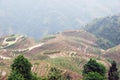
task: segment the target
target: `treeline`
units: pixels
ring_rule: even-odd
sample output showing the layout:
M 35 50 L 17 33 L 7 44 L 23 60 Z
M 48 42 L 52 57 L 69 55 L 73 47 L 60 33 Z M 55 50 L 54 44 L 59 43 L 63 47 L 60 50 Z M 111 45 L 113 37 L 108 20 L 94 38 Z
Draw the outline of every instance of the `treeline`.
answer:
M 63 75 L 62 71 L 54 67 L 51 68 L 48 74 L 48 76 L 44 77 L 39 77 L 35 74 L 31 72 L 31 69 L 32 65 L 29 61 L 29 60 L 24 57 L 23 55 L 19 55 L 13 62 L 13 64 L 11 66 L 11 72 L 9 76 L 8 75 L 8 80 L 72 80 L 72 77 L 68 75 L 66 76 Z M 94 59 L 90 59 L 84 66 L 83 69 L 82 74 L 83 72 L 82 76 L 83 74 L 83 80 L 119 80 L 119 76 L 117 66 L 115 61 L 113 61 L 109 70 L 107 74 L 107 72 L 105 66 L 103 64 L 99 63 L 95 60 Z M 107 76 L 108 73 L 108 78 Z

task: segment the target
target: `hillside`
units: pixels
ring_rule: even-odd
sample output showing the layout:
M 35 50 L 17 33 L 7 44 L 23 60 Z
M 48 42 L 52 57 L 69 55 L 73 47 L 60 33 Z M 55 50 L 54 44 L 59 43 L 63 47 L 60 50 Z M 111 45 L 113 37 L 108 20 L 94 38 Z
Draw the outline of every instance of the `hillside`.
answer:
M 60 68 L 66 76 L 66 74 L 68 74 L 72 76 L 73 80 L 75 80 L 81 78 L 82 78 L 82 76 L 81 72 L 84 64 L 91 58 L 95 58 L 95 59 L 103 64 L 108 68 L 110 65 L 110 64 L 105 58 L 101 56 L 103 51 L 101 48 L 100 50 L 97 44 L 96 45 L 97 38 L 93 35 L 83 30 L 79 30 L 75 31 L 68 31 L 59 33 L 45 37 L 44 39 L 39 42 L 35 42 L 32 40 L 27 37 L 25 37 L 25 40 L 28 43 L 23 43 L 24 40 L 22 37 L 19 36 L 21 35 L 15 36 L 14 34 L 14 37 L 20 39 L 16 40 L 16 39 L 13 40 L 12 43 L 14 40 L 14 45 L 13 45 L 3 48 L 0 49 L 0 53 L 1 63 L 0 67 L 1 71 L 5 71 L 7 74 L 9 73 L 10 65 L 15 57 L 20 54 L 24 54 L 25 56 L 29 58 L 33 65 L 32 71 L 36 73 L 40 76 L 46 76 L 49 71 L 50 67 L 54 66 Z M 1 38 L 1 43 L 3 43 L 6 38 L 8 39 L 8 43 L 9 41 L 9 37 L 11 42 L 11 40 L 11 36 L 9 36 Z M 24 46 L 25 44 L 28 45 L 28 46 Z M 23 46 L 24 47 L 20 47 L 22 44 Z M 18 41 L 21 39 L 23 39 L 23 40 Z M 44 73 L 40 73 L 44 71 Z M 13 34 L 12 37 L 13 39 Z M 29 41 L 31 42 L 30 44 Z M 33 41 L 34 43 L 33 45 Z M 2 44 L 0 45 L 2 46 Z
M 95 18 L 99 18 L 110 15 L 118 14 L 120 11 L 119 6 L 120 8 L 120 1 L 118 0 L 105 0 L 107 1 L 101 0 L 91 0 L 89 3 L 89 0 L 71 0 L 73 1 L 65 0 L 30 0 L 14 0 L 16 1 L 10 0 L 0 0 L 0 35 L 11 34 L 25 34 L 33 37 L 39 39 L 45 35 L 52 33 L 61 32 L 67 30 L 73 30 L 81 28 L 82 25 L 84 25 L 89 22 Z M 112 5 L 110 4 L 111 2 L 112 4 Z
M 44 38 L 39 42 L 36 42 L 35 40 L 28 37 L 25 37 L 21 35 L 13 35 L 1 38 L 0 40 L 1 50 L 1 54 L 8 55 L 5 57 L 10 57 L 10 55 L 14 55 L 14 56 L 20 53 L 24 53 L 26 56 L 34 58 L 40 58 L 38 57 L 42 56 L 46 58 L 48 57 L 53 58 L 60 57 L 64 57 L 81 56 L 79 55 L 86 56 L 96 56 L 102 54 L 102 52 L 105 50 L 100 49 L 97 43 L 97 37 L 96 37 L 90 33 L 83 30 L 78 30 L 76 31 L 69 31 L 63 32 L 48 36 Z
M 27 37 L 23 35 L 10 35 L 8 36 L 7 36 L 0 38 L 0 54 L 1 58 L 11 59 L 10 58 L 10 57 L 14 57 L 16 53 L 16 55 L 19 53 L 26 53 L 24 52 L 29 51 L 27 50 L 37 44 L 35 40 L 29 37 Z
M 65 75 L 69 74 L 73 79 L 74 80 L 78 79 L 77 80 L 82 78 L 82 72 L 83 66 L 90 58 L 94 58 L 95 59 L 106 66 L 107 70 L 109 69 L 110 63 L 113 59 L 114 60 L 118 63 L 118 67 L 120 70 L 120 67 L 119 62 L 120 64 L 119 58 L 120 46 L 113 47 L 106 50 L 100 48 L 98 43 L 98 37 L 90 33 L 83 30 L 72 30 L 74 31 L 69 31 L 61 32 L 51 35 L 46 36 L 46 37 L 39 41 L 37 41 L 29 37 L 22 35 L 11 35 L 3 37 L 0 38 L 0 47 L 1 45 L 0 52 L 0 68 L 1 74 L 0 74 L 2 79 L 5 79 L 8 74 L 9 74 L 10 70 L 10 64 L 12 64 L 12 61 L 17 55 L 22 54 L 26 56 L 30 61 L 33 65 L 32 70 L 32 72 L 36 73 L 39 76 L 47 76 L 48 73 L 51 67 L 56 67 L 62 70 L 63 74 Z M 4 72 L 4 76 L 3 74 Z
M 90 33 L 83 30 L 75 30 L 71 31 L 67 31 L 61 32 L 51 35 L 46 36 L 46 37 L 39 41 L 35 41 L 35 40 L 29 37 L 22 35 L 11 35 L 0 38 L 0 47 L 1 45 L 0 52 L 0 67 L 1 75 L 0 79 L 5 79 L 8 74 L 9 74 L 10 64 L 12 64 L 12 61 L 17 55 L 22 54 L 26 56 L 29 59 L 33 66 L 31 70 L 39 76 L 47 76 L 48 73 L 51 67 L 56 67 L 62 70 L 63 74 L 65 75 L 69 74 L 73 79 L 71 80 L 81 79 L 82 77 L 82 72 L 83 66 L 90 58 L 94 58 L 95 59 L 106 66 L 107 70 L 109 69 L 110 63 L 113 59 L 114 60 L 116 61 L 118 65 L 118 69 L 120 69 L 120 59 L 119 61 L 120 46 L 113 47 L 106 50 L 101 49 L 97 43 L 98 39 L 99 38 Z
M 96 42 L 97 38 L 93 35 L 89 33 L 82 30 L 77 30 L 79 31 L 70 31 L 59 33 L 53 36 L 57 36 L 49 40 L 47 40 L 43 39 L 42 43 L 44 43 L 44 45 L 40 47 L 34 49 L 29 52 L 29 53 L 33 54 L 34 53 L 38 53 L 38 55 L 41 51 L 41 54 L 47 54 L 52 56 L 53 58 L 53 55 L 57 53 L 60 57 L 60 52 L 61 54 L 61 56 L 69 55 L 73 53 L 73 55 L 75 54 L 79 55 L 78 54 L 95 53 L 95 54 L 98 53 L 98 55 L 101 51 L 102 50 L 98 49 Z
M 0 40 L 0 48 L 3 49 L 20 49 L 18 48 L 22 49 L 23 47 L 23 49 L 28 47 L 31 46 L 35 45 L 36 42 L 33 38 L 27 37 L 23 35 L 8 35 L 10 36 L 2 37 Z
M 120 68 L 120 45 L 116 46 L 107 50 L 106 50 L 105 54 L 102 55 L 107 59 L 109 60 L 107 61 L 110 61 L 115 60 Z
M 101 40 L 101 44 L 99 41 L 100 47 L 101 47 L 105 49 L 107 49 L 115 46 L 119 44 L 120 44 L 120 36 L 119 38 L 120 32 L 120 15 L 113 15 L 115 16 L 110 16 L 103 18 L 94 20 L 94 21 L 86 25 L 85 29 L 89 32 L 92 33 L 98 37 L 100 37 L 99 40 L 100 42 Z M 104 45 L 105 44 L 107 45 Z

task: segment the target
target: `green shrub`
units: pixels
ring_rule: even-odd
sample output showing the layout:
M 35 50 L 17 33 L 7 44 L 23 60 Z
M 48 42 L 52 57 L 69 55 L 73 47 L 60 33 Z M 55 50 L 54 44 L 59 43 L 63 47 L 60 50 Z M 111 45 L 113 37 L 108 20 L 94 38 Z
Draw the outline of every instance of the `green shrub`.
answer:
M 106 80 L 106 78 L 98 73 L 96 72 L 88 72 L 90 73 L 86 74 L 83 80 Z
M 91 58 L 88 62 L 88 64 L 87 62 L 84 66 L 83 74 L 84 78 L 84 80 L 106 80 L 105 75 L 106 77 L 106 67 L 105 69 L 104 65 L 101 64 L 96 62 L 96 60 L 92 59 Z

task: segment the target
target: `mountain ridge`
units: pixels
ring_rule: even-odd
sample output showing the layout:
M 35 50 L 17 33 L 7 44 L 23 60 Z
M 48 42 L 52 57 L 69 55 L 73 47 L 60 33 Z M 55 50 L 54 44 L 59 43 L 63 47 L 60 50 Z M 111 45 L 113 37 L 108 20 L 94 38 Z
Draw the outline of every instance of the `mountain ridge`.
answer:
M 100 37 L 102 41 L 102 38 L 106 40 L 104 41 L 109 43 L 106 43 L 109 45 L 108 48 L 114 47 L 115 46 L 119 44 L 120 44 L 119 40 L 120 42 L 119 34 L 120 36 L 120 14 L 116 15 L 110 16 L 107 17 L 95 20 L 92 22 L 86 25 L 85 30 L 95 35 L 99 38 Z

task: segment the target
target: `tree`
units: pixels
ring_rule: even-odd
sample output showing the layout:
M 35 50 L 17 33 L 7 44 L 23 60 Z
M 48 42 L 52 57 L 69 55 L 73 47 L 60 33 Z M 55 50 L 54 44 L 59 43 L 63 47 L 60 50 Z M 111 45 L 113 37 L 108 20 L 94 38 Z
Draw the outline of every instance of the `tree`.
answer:
M 18 57 L 14 59 L 13 64 L 11 66 L 11 70 L 12 68 L 9 78 L 8 76 L 8 80 L 41 80 L 39 79 L 34 75 L 32 74 L 31 70 L 32 64 L 27 60 L 29 59 L 26 59 L 23 55 L 19 55 Z
M 30 80 L 47 80 L 45 79 L 41 79 L 43 78 L 39 77 L 35 74 L 33 76 L 32 74 L 32 79 Z
M 21 74 L 14 72 L 12 72 L 8 79 L 9 80 L 24 80 L 23 76 Z
M 86 75 L 84 78 L 84 80 L 105 80 L 105 77 L 96 72 L 90 72 L 87 74 Z
M 84 76 L 84 80 L 98 80 L 97 76 L 98 77 L 99 75 L 99 80 L 105 80 L 106 67 L 105 69 L 104 65 L 103 65 L 99 63 L 95 61 L 97 60 L 91 59 L 84 65 L 83 76 Z
M 102 75 L 105 75 L 106 71 L 106 68 L 101 64 L 96 62 L 96 60 L 92 59 L 90 59 L 87 64 L 84 65 L 83 75 L 84 74 L 86 74 L 90 72 L 97 72 Z
M 113 61 L 108 73 L 108 80 L 119 80 L 119 76 L 117 66 L 115 61 Z

